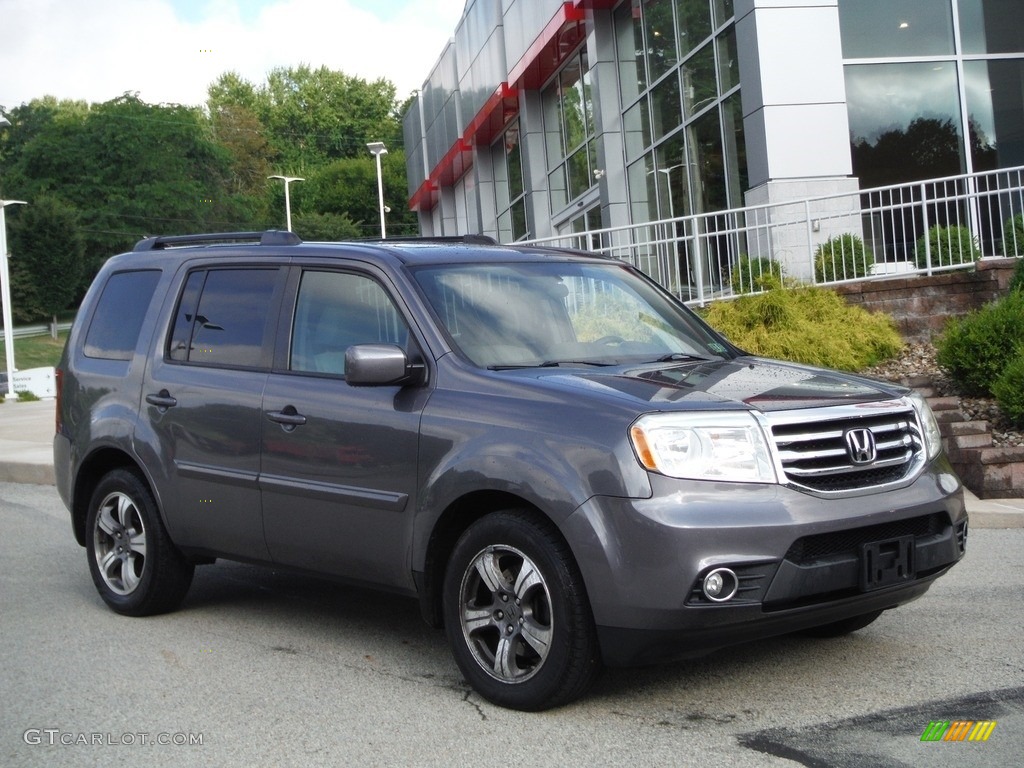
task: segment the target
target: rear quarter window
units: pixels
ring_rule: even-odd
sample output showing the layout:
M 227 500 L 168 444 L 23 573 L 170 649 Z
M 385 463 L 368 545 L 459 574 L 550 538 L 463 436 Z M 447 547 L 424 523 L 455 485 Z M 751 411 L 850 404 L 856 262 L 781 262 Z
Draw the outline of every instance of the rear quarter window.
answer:
M 138 337 L 145 314 L 150 304 L 161 274 L 159 270 L 140 270 L 112 274 L 103 288 L 86 335 L 83 351 L 85 357 L 118 360 L 130 360 L 138 343 Z

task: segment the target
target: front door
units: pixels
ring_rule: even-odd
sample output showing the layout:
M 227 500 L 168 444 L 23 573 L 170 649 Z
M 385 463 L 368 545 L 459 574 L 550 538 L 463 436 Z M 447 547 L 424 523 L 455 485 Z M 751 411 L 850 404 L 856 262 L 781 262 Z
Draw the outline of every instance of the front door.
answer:
M 409 552 L 415 499 L 419 421 L 426 390 L 423 386 L 351 386 L 345 381 L 344 358 L 347 347 L 361 343 L 392 343 L 409 351 L 415 347 L 403 318 L 379 280 L 362 272 L 306 269 L 298 279 L 287 363 L 270 375 L 263 401 L 263 426 L 261 483 L 264 523 L 269 550 L 275 562 L 387 586 L 411 587 Z

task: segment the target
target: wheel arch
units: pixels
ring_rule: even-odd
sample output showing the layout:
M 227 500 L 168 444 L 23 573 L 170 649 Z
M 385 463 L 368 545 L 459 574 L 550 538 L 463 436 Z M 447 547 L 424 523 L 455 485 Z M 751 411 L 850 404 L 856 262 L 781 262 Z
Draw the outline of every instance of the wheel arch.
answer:
M 98 449 L 88 456 L 79 467 L 75 478 L 71 509 L 73 530 L 77 542 L 84 547 L 86 542 L 86 522 L 89 502 L 96 487 L 107 474 L 115 469 L 124 468 L 134 472 L 152 490 L 152 484 L 136 460 L 122 449 L 108 446 Z
M 429 625 L 439 629 L 443 624 L 441 605 L 443 580 L 447 563 L 458 539 L 473 523 L 491 513 L 506 509 L 518 509 L 527 512 L 539 523 L 546 526 L 566 543 L 567 549 L 572 550 L 559 527 L 551 517 L 535 504 L 524 497 L 508 491 L 492 490 L 477 490 L 468 493 L 451 502 L 438 517 L 430 533 L 422 563 L 422 570 L 413 570 L 422 616 Z

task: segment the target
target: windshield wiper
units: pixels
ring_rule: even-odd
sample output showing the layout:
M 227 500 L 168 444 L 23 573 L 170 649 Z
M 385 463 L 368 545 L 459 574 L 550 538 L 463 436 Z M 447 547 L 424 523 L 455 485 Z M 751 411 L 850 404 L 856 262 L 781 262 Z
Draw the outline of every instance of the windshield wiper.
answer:
M 547 368 L 565 366 L 586 366 L 605 367 L 619 364 L 614 362 L 590 360 L 550 360 L 532 364 L 521 364 L 493 365 L 487 366 L 487 369 L 495 371 L 524 369 L 535 368 Z
M 678 352 L 674 352 L 658 358 L 654 362 L 660 363 L 688 361 L 706 361 L 710 359 L 699 355 Z

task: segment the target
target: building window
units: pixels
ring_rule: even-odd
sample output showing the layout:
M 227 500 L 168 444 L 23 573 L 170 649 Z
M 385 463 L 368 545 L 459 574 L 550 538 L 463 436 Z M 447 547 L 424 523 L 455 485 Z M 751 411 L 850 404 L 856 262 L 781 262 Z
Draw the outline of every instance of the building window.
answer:
M 949 0 L 839 0 L 840 30 L 844 58 L 863 58 L 950 55 L 954 50 L 952 9 Z
M 1015 165 L 1024 162 L 1024 125 L 1021 90 L 1024 76 L 1024 32 L 1018 22 L 1019 0 L 838 0 L 854 172 L 863 187 L 874 187 Z
M 551 208 L 557 212 L 581 196 L 595 184 L 596 156 L 595 128 L 591 92 L 591 77 L 585 50 L 581 50 L 568 61 L 552 83 L 542 92 Z
M 520 137 L 519 122 L 517 118 L 504 132 L 492 155 L 494 159 L 494 180 L 499 242 L 513 242 L 527 237 L 529 233 L 526 211 L 526 200 Z
M 742 205 L 747 176 L 739 98 L 739 82 L 732 0 L 633 0 L 616 9 L 615 24 L 623 113 L 623 132 L 634 221 L 641 222 L 707 212 Z

